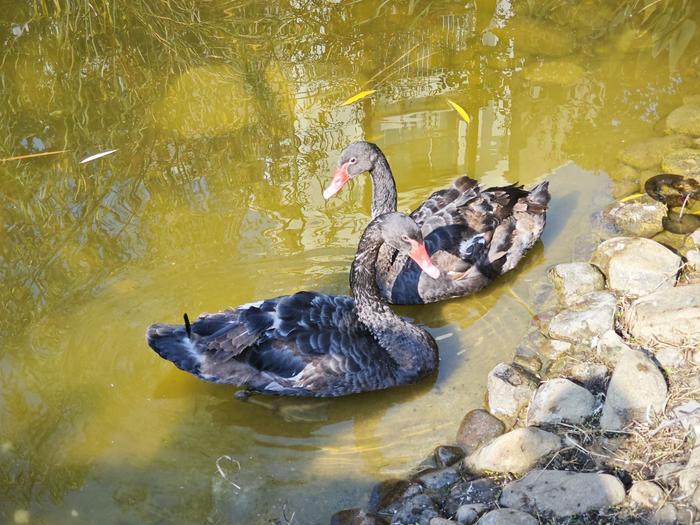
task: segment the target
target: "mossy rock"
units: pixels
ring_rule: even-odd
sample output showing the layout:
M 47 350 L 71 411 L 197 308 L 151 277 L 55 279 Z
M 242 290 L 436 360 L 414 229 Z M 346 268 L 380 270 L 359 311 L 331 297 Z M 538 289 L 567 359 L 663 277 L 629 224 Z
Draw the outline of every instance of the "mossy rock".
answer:
M 693 141 L 691 137 L 684 135 L 671 135 L 669 136 L 652 138 L 648 140 L 627 146 L 618 155 L 619 160 L 635 168 L 642 169 L 647 169 L 658 168 L 662 161 L 665 155 L 682 148 L 687 148 L 693 145 Z
M 693 103 L 681 106 L 672 111 L 668 116 L 666 120 L 666 133 L 678 133 L 685 134 L 697 137 L 700 136 L 700 103 Z
M 667 173 L 691 177 L 700 181 L 700 150 L 687 148 L 683 148 L 671 152 L 664 156 L 661 166 L 663 171 Z

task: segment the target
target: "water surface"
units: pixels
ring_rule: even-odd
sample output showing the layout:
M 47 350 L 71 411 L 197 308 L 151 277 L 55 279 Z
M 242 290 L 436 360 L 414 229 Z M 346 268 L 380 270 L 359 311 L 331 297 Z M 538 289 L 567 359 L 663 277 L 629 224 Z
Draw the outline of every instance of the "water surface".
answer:
M 336 509 L 365 503 L 370 485 L 379 480 L 404 474 L 438 444 L 450 442 L 465 411 L 482 406 L 486 373 L 498 362 L 509 360 L 535 309 L 547 299 L 546 266 L 587 256 L 592 244 L 589 216 L 610 200 L 609 171 L 621 146 L 656 133 L 654 125 L 692 89 L 700 48 L 697 37 L 669 64 L 669 47 L 652 38 L 660 14 L 619 16 L 636 2 L 590 1 L 561 15 L 565 2 L 532 2 L 515 10 L 508 2 L 232 2 L 217 0 L 192 7 L 184 2 L 112 4 L 11 3 L 0 14 L 0 37 L 4 42 L 0 89 L 4 110 L 0 146 L 2 158 L 66 150 L 57 154 L 0 163 L 0 296 L 5 314 L 0 321 L 0 522 L 17 523 L 325 523 Z M 382 146 L 397 176 L 400 210 L 411 211 L 432 191 L 467 173 L 489 186 L 519 181 L 527 187 L 548 178 L 553 199 L 545 235 L 518 269 L 474 297 L 397 310 L 426 325 L 440 343 L 440 372 L 416 386 L 334 400 L 293 400 L 258 397 L 246 404 L 232 399 L 232 388 L 200 382 L 159 358 L 144 342 L 145 327 L 154 321 L 178 322 L 184 310 L 192 315 L 304 289 L 348 294 L 347 271 L 361 232 L 369 219 L 369 178 L 359 178 L 328 204 L 320 197 L 342 147 L 360 138 Z M 377 89 L 373 96 L 341 108 L 341 101 L 364 89 Z M 473 118 L 468 125 L 447 105 L 447 97 L 463 106 Z M 117 153 L 83 165 L 77 162 L 90 154 L 116 148 Z M 698 15 L 679 11 L 677 25 Z

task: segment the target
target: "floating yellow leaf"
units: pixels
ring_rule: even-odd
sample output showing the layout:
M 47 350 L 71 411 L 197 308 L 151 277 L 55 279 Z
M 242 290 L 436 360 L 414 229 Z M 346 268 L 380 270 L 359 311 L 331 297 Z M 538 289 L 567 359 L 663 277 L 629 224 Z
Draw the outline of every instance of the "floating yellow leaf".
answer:
M 359 93 L 349 98 L 340 104 L 340 106 L 345 106 L 351 104 L 368 96 L 376 92 L 376 90 L 365 90 L 367 91 L 362 91 Z
M 471 118 L 464 108 L 463 108 L 458 104 L 449 99 L 447 101 L 450 105 L 462 118 L 466 123 L 470 123 L 471 119 Z

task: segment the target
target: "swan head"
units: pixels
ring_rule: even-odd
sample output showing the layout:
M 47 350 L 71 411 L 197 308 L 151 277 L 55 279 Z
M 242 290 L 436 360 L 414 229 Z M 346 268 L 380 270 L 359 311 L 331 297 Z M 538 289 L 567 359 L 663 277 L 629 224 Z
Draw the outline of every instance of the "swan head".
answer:
M 374 144 L 363 141 L 358 141 L 350 144 L 342 151 L 338 161 L 337 169 L 330 183 L 323 193 L 323 197 L 327 200 L 334 195 L 351 179 L 363 173 L 373 170 L 376 161 L 379 155 L 379 148 Z
M 381 215 L 375 220 L 379 222 L 381 234 L 385 243 L 391 246 L 403 254 L 405 254 L 412 258 L 424 272 L 434 279 L 437 279 L 440 275 L 440 271 L 431 261 L 430 256 L 427 252 L 421 230 L 417 223 L 408 216 L 402 213 L 395 212 Z

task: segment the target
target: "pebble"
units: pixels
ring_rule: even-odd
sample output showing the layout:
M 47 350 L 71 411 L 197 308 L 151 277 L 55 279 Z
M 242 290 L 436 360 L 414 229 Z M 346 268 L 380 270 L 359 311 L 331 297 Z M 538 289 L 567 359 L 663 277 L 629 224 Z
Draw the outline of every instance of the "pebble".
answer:
M 555 315 L 549 324 L 549 335 L 554 338 L 581 344 L 589 344 L 595 338 L 613 328 L 616 308 L 616 298 L 608 292 L 596 291 L 582 296 L 579 302 Z
M 633 484 L 629 492 L 630 503 L 635 506 L 650 509 L 657 509 L 664 501 L 664 492 L 658 485 L 650 481 L 636 481 Z
M 464 417 L 458 429 L 456 440 L 458 445 L 463 449 L 466 454 L 470 454 L 482 445 L 491 441 L 505 432 L 505 426 L 503 422 L 485 410 L 481 409 L 476 409 L 467 413 Z
M 489 478 L 474 479 L 476 480 L 458 482 L 450 488 L 449 495 L 445 505 L 445 511 L 450 515 L 456 514 L 459 508 L 466 505 L 477 506 L 482 505 L 487 506 L 493 504 L 497 499 L 500 492 L 500 488 L 494 481 Z
M 377 512 L 386 508 L 404 495 L 411 484 L 408 480 L 402 479 L 387 479 L 376 484 L 373 488 L 371 492 L 368 505 L 368 509 L 373 512 Z
M 479 519 L 476 525 L 538 525 L 539 521 L 529 514 L 515 509 L 502 508 L 490 511 Z
M 463 464 L 468 471 L 475 474 L 481 474 L 487 472 L 512 473 L 518 475 L 530 470 L 548 455 L 561 449 L 562 445 L 561 439 L 556 435 L 534 427 L 526 427 L 513 430 L 496 438 L 490 443 L 482 447 L 472 454 L 466 457 Z
M 618 430 L 622 429 L 633 421 L 645 421 L 652 411 L 659 413 L 663 410 L 667 393 L 667 387 L 664 377 L 653 361 L 641 351 L 628 349 L 621 357 L 613 373 L 608 387 L 600 423 L 601 429 Z
M 631 297 L 639 297 L 659 290 L 673 288 L 675 281 L 675 277 L 681 262 L 680 257 L 658 243 L 649 239 L 640 238 L 616 237 L 603 242 L 595 249 L 590 261 L 599 268 L 606 277 L 608 288 Z
M 385 519 L 372 513 L 369 513 L 362 509 L 344 509 L 334 514 L 331 518 L 330 525 L 387 525 L 388 523 Z
M 516 354 L 531 352 L 541 355 L 549 359 L 556 359 L 573 348 L 570 342 L 549 338 L 545 336 L 537 329 L 532 329 L 519 344 L 516 350 Z
M 449 467 L 463 458 L 466 452 L 461 447 L 455 446 L 443 446 L 445 445 L 439 446 L 434 449 L 433 455 L 435 462 L 438 467 Z
M 693 136 L 700 136 L 700 104 L 694 103 L 686 104 L 675 109 L 669 114 L 666 120 L 666 131 L 672 133 L 681 133 Z
M 551 424 L 558 424 L 564 422 L 575 424 L 581 423 L 587 418 L 592 416 L 595 403 L 595 398 L 589 391 L 567 379 L 557 378 L 543 383 L 536 392 L 530 404 L 527 417 L 528 424 L 532 425 Z
M 597 351 L 599 358 L 608 364 L 613 367 L 617 365 L 621 356 L 630 348 L 621 337 L 613 330 L 608 330 L 599 339 L 597 345 Z
M 537 381 L 527 373 L 507 363 L 500 363 L 489 372 L 487 380 L 487 392 L 489 409 L 492 414 L 506 419 L 512 423 L 527 405 L 537 386 Z
M 470 525 L 476 522 L 482 514 L 489 509 L 488 505 L 477 503 L 475 504 L 471 504 L 463 505 L 458 508 L 455 516 L 458 523 L 462 525 Z
M 654 346 L 660 343 L 670 346 L 696 348 L 700 346 L 700 283 L 656 292 L 648 295 L 634 302 L 628 309 L 625 315 L 625 320 L 629 334 L 643 345 Z
M 436 470 L 421 474 L 417 479 L 421 482 L 426 489 L 431 490 L 440 490 L 450 486 L 460 479 L 459 474 L 455 468 L 451 467 L 447 467 L 447 468 Z
M 664 230 L 663 220 L 667 216 L 668 210 L 666 205 L 644 194 L 639 198 L 622 202 L 615 202 L 605 208 L 602 212 L 602 219 L 611 225 L 610 229 L 618 234 L 651 238 Z
M 583 384 L 588 388 L 595 387 L 599 387 L 605 380 L 609 372 L 608 366 L 598 363 L 584 362 L 573 366 L 570 370 L 570 377 L 575 380 Z
M 572 263 L 565 263 L 556 265 L 550 268 L 547 273 L 550 280 L 554 285 L 560 299 L 565 305 L 570 305 L 578 300 L 581 295 L 594 291 L 602 290 L 605 285 L 604 277 L 597 268 L 588 263 L 582 262 L 574 262 Z
M 691 138 L 685 135 L 670 135 L 662 137 L 655 137 L 645 141 L 628 146 L 619 152 L 618 158 L 626 164 L 639 169 L 658 169 L 665 155 L 677 149 L 692 146 L 693 142 Z
M 691 177 L 700 180 L 700 151 L 695 149 L 683 148 L 672 152 L 666 155 L 662 162 L 662 170 L 667 173 Z
M 676 509 L 674 505 L 670 503 L 666 503 L 666 504 L 656 511 L 652 517 L 652 523 L 660 525 L 675 525 L 677 522 L 677 514 Z
M 424 494 L 418 494 L 402 501 L 400 507 L 394 514 L 391 523 L 397 525 L 429 525 L 432 518 L 439 517 L 432 499 L 428 496 Z
M 500 501 L 501 505 L 537 513 L 551 513 L 559 518 L 601 509 L 620 504 L 625 499 L 625 489 L 620 480 L 610 474 L 590 473 L 578 473 L 569 471 L 547 470 L 533 470 L 524 477 L 505 486 Z

